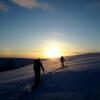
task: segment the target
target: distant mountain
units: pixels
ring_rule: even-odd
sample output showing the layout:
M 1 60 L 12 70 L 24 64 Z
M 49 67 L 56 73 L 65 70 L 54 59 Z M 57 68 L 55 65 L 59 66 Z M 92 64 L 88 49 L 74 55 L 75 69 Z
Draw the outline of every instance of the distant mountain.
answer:
M 80 56 L 85 57 L 100 57 L 100 52 L 96 53 L 88 53 L 77 55 L 78 57 L 82 57 Z
M 20 68 L 33 63 L 33 60 L 32 59 L 18 58 L 0 58 L 0 72 L 11 70 L 15 69 Z
M 68 57 L 71 58 L 67 60 L 78 60 L 89 59 L 96 58 L 100 58 L 100 53 L 85 53 L 87 54 L 83 54 L 72 56 Z M 66 56 L 66 58 L 67 58 L 67 57 Z

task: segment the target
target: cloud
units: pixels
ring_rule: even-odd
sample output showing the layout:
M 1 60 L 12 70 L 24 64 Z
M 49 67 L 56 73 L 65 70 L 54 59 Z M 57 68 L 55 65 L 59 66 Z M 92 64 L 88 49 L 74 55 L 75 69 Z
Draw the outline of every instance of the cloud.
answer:
M 0 2 L 0 12 L 5 12 L 9 9 L 8 8 L 4 3 Z
M 36 0 L 9 0 L 12 2 L 18 5 L 29 9 L 38 8 L 45 10 L 51 9 L 51 5 L 50 7 L 49 3 L 41 3 Z
M 40 8 L 42 8 L 44 10 L 53 10 L 53 7 L 48 3 L 42 3 L 44 4 L 40 4 Z

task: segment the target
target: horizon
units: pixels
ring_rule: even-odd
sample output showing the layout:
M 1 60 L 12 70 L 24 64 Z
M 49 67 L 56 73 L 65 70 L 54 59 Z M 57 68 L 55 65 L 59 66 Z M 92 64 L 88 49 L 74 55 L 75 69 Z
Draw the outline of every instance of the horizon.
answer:
M 61 57 L 50 57 L 52 58 L 48 57 L 34 57 L 34 58 L 29 56 L 29 57 L 24 56 L 26 57 L 22 56 L 0 56 L 0 58 L 16 58 L 21 59 L 19 58 L 24 59 L 42 59 L 40 60 L 47 59 L 57 59 Z M 70 57 L 82 55 L 94 54 L 98 54 L 99 53 L 100 55 L 100 52 L 88 52 L 80 53 L 78 52 L 72 55 L 67 55 L 63 57 Z M 62 56 L 63 56 L 63 55 L 62 54 Z
M 0 3 L 0 53 L 0 57 L 13 57 L 34 58 L 56 58 L 62 56 L 69 56 L 84 53 L 100 52 L 100 48 L 99 46 L 100 40 L 100 30 L 99 25 L 100 27 L 100 1 L 90 0 L 62 0 L 55 1 L 57 0 L 26 0 L 28 1 L 22 0 L 1 0 Z

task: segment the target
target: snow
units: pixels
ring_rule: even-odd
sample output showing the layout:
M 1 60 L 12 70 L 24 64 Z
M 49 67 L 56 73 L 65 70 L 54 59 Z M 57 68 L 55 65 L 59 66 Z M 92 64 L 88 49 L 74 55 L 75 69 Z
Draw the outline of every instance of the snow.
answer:
M 33 64 L 26 66 L 19 69 L 9 71 L 3 72 L 0 73 L 0 83 L 7 83 L 13 81 L 15 81 L 27 78 L 34 76 L 33 65 Z M 45 70 L 46 68 L 46 73 L 47 73 L 53 70 L 58 68 L 59 67 L 60 67 L 58 60 L 59 59 L 55 59 L 51 60 L 47 60 L 45 61 L 43 60 L 42 62 L 44 66 Z
M 42 76 L 43 82 L 33 93 L 29 92 L 25 90 L 25 86 L 28 84 L 33 84 L 34 82 L 34 75 L 32 67 L 33 65 L 26 66 L 22 68 L 10 71 L 0 73 L 0 100 L 100 100 L 100 61 L 100 57 L 95 56 L 91 58 L 91 55 L 87 60 L 87 56 L 82 59 L 82 55 L 81 57 L 77 56 L 78 57 L 69 58 L 71 57 L 67 58 L 66 57 L 65 68 L 60 68 L 60 66 L 59 59 L 57 59 L 47 60 L 43 61 L 43 64 L 46 70 L 46 71 L 45 75 Z

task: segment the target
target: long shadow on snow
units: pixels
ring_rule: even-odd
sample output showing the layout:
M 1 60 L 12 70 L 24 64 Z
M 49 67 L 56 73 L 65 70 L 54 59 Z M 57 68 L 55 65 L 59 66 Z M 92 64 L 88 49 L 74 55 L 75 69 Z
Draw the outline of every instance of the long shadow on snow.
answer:
M 47 81 L 43 84 L 45 85 L 39 88 L 42 88 L 38 90 L 40 91 L 36 91 L 33 96 L 33 94 L 30 95 L 34 98 L 34 96 L 39 95 L 41 96 L 45 94 L 60 93 L 64 94 L 65 93 L 79 94 L 83 96 L 83 98 L 82 100 L 84 100 L 84 99 L 87 100 L 91 99 L 92 100 L 99 100 L 100 98 L 100 70 L 98 69 L 86 69 L 88 70 L 78 71 L 68 71 L 68 70 L 50 73 L 52 74 L 48 76 L 45 81 Z

